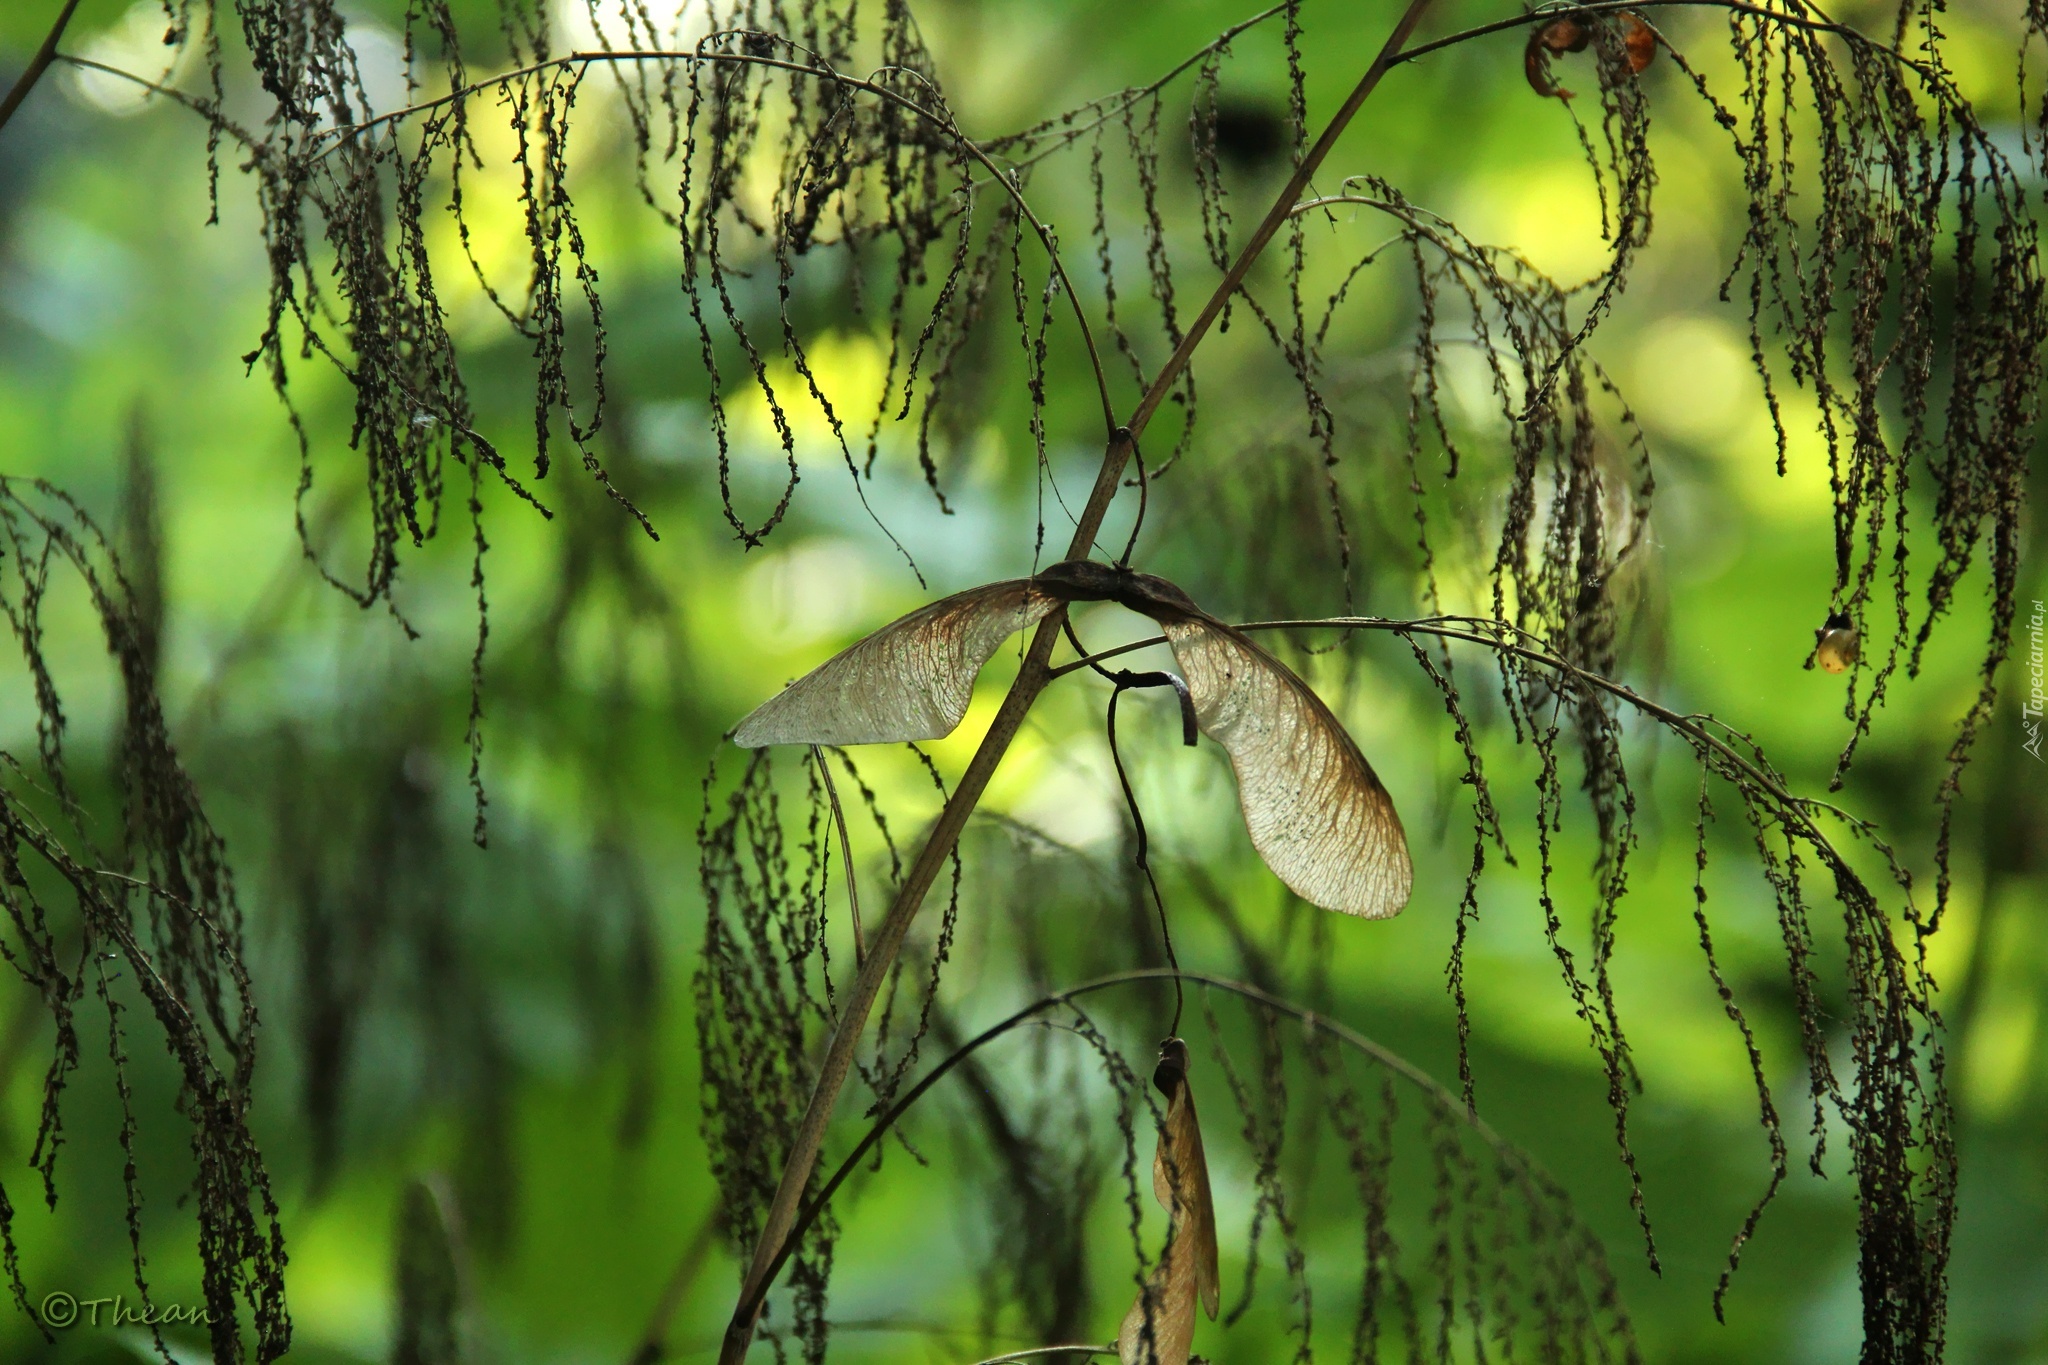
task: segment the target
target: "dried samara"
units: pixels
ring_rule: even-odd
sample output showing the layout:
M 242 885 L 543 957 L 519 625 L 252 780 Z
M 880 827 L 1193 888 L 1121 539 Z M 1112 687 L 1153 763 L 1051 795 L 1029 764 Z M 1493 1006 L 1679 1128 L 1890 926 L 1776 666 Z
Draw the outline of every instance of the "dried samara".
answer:
M 1188 1078 L 1188 1053 L 1183 1041 L 1175 1037 L 1162 1044 L 1153 1083 L 1169 1100 L 1153 1166 L 1155 1196 L 1169 1214 L 1169 1242 L 1122 1324 L 1117 1343 L 1121 1365 L 1185 1365 L 1190 1357 L 1197 1299 L 1212 1321 L 1218 1313 L 1220 1300 L 1216 1223 L 1202 1140 Z

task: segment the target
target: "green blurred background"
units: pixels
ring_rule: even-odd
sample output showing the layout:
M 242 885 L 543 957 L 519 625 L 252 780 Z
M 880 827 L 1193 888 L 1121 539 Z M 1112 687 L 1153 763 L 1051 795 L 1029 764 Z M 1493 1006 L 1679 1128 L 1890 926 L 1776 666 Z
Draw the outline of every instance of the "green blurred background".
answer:
M 218 226 L 208 227 L 203 127 L 117 83 L 54 69 L 0 138 L 0 471 L 52 478 L 112 525 L 139 463 L 155 471 L 168 612 L 164 685 L 173 734 L 228 841 L 247 912 L 264 1028 L 257 1128 L 283 1204 L 296 1360 L 378 1361 L 393 1350 L 395 1229 L 410 1182 L 427 1177 L 460 1213 L 471 1353 L 479 1361 L 626 1361 L 686 1249 L 700 1250 L 667 1336 L 674 1359 L 710 1359 L 737 1281 L 737 1266 L 701 1233 L 716 1199 L 700 1134 L 690 983 L 703 923 L 695 839 L 714 755 L 722 792 L 742 759 L 718 738 L 782 681 L 927 596 L 855 499 L 814 409 L 796 412 L 804 476 L 789 524 L 745 553 L 720 516 L 703 380 L 669 233 L 638 205 L 622 117 L 595 73 L 579 106 L 573 180 L 612 323 L 613 421 L 599 447 L 615 479 L 650 514 L 650 541 L 566 461 L 538 488 L 558 513 L 545 523 L 499 488 L 485 487 L 491 635 L 484 694 L 491 842 L 476 847 L 463 741 L 475 626 L 459 526 L 406 556 L 396 604 L 420 633 L 318 581 L 292 529 L 297 457 L 281 408 L 240 360 L 262 330 L 265 266 L 248 184 L 226 156 Z M 1494 869 L 1468 960 L 1475 1068 L 1482 1111 L 1563 1180 L 1619 1272 L 1624 1299 L 1652 1361 L 1847 1362 L 1857 1355 L 1854 1193 L 1838 1132 L 1826 1180 L 1795 1173 L 1764 1219 L 1717 1324 L 1710 1309 L 1727 1244 L 1768 1178 L 1741 1040 L 1723 1017 L 1691 921 L 1693 769 L 1679 745 L 1634 749 L 1643 818 L 1635 889 L 1624 908 L 1616 987 L 1647 1087 L 1633 1111 L 1664 1275 L 1646 1269 L 1604 1100 L 1605 1084 L 1547 947 L 1525 870 Z M 1791 399 L 1793 459 L 1778 478 L 1740 317 L 1715 297 L 1742 226 L 1739 174 L 1718 131 L 1666 64 L 1652 74 L 1660 176 L 1654 238 L 1631 291 L 1591 344 L 1646 424 L 1657 471 L 1651 554 L 1629 597 L 1629 682 L 1753 733 L 1803 792 L 1820 792 L 1845 734 L 1840 680 L 1801 670 L 1825 608 L 1832 546 L 1825 467 L 1803 393 Z M 1242 975 L 1228 919 L 1303 993 L 1324 974 L 1346 1021 L 1455 1082 L 1455 1021 L 1443 979 L 1469 840 L 1457 749 L 1440 706 L 1398 641 L 1363 640 L 1315 662 L 1408 818 L 1418 891 L 1390 924 L 1318 923 L 1285 899 L 1235 824 L 1235 800 L 1214 752 L 1184 753 L 1151 702 L 1126 703 L 1127 749 L 1151 821 L 1183 965 Z M 1969 774 L 1958 818 L 1956 901 L 1934 945 L 1963 1170 L 1949 1358 L 2048 1362 L 2048 773 L 2022 752 L 2012 667 Z M 1100 734 L 1101 689 L 1084 679 L 1044 702 L 993 786 L 990 804 L 1080 851 L 1022 859 L 993 825 L 980 832 L 944 1000 L 965 1029 L 1027 998 L 1018 915 L 1050 946 L 1054 982 L 1151 961 L 1121 884 L 1123 813 Z M 1226 617 L 1344 609 L 1320 506 L 1319 470 L 1284 369 L 1241 318 L 1203 354 L 1201 433 L 1155 496 L 1141 559 Z M 1569 120 L 1524 85 L 1513 34 L 1396 72 L 1331 161 L 1329 178 L 1369 173 L 1575 280 L 1598 268 L 1598 211 Z M 912 1119 L 927 1167 L 896 1154 L 849 1190 L 830 1312 L 845 1359 L 963 1361 L 1036 1342 L 976 1287 L 995 1247 L 966 1100 L 949 1083 Z M 1154 5 L 924 3 L 917 14 L 965 128 L 990 135 L 1155 77 L 1245 13 L 1207 1 Z M 974 400 L 944 426 L 939 457 L 953 515 L 932 502 L 905 442 L 888 445 L 866 495 L 934 592 L 1028 571 L 1038 491 L 1013 339 L 977 351 Z M 95 1046 L 68 1097 L 61 1201 L 44 1209 L 26 1165 L 48 1042 L 37 1010 L 0 998 L 0 1167 L 32 1296 L 130 1291 L 114 1104 Z M 1391 267 L 1355 287 L 1331 349 L 1360 610 L 1414 614 L 1418 586 L 1399 434 L 1411 290 Z M 1929 884 L 1933 799 L 1954 722 L 1973 691 L 1984 611 L 1973 576 L 1923 678 L 1896 689 L 1841 799 L 1881 824 Z M 1711 836 L 1717 942 L 1756 1024 L 1789 1129 L 1805 1104 L 1792 1014 L 1769 897 L 1731 807 Z M 162 1300 L 198 1298 L 190 1225 L 176 1206 L 186 1139 L 139 1023 L 138 1057 L 151 1278 Z M 297 387 L 320 475 L 307 508 L 322 557 L 346 578 L 366 551 L 348 392 L 307 366 Z M 530 441 L 530 358 L 460 270 L 443 267 L 480 425 L 512 459 Z M 1453 608 L 1480 605 L 1501 437 L 1471 397 L 1477 371 L 1452 375 L 1477 469 L 1437 508 Z M 1987 125 L 2018 138 L 2017 13 L 1987 0 L 1959 0 L 1946 16 L 1955 75 Z M 1305 10 L 1312 127 L 1378 48 L 1388 7 L 1312 2 Z M 1070 503 L 1100 454 L 1096 401 L 1063 322 L 1053 330 L 1050 469 Z M 814 283 L 799 301 L 828 389 L 870 393 L 881 363 L 874 318 Z M 104 758 L 116 685 L 81 611 L 54 650 L 79 751 Z M 162 10 L 84 0 L 65 48 L 137 70 L 162 70 Z M 1341 1200 L 1304 1199 L 1321 1333 L 1348 1323 L 1356 1242 Z M 1128 1244 L 1110 1183 L 1095 1204 L 1086 1339 L 1108 1339 L 1129 1300 Z M 140 1334 L 61 1333 L 53 1347 L 17 1313 L 0 1320 L 0 1359 L 85 1363 L 151 1357 Z M 1225 1283 L 1239 1275 L 1250 1197 L 1241 1142 L 1217 1097 L 1209 1144 L 1222 1212 Z M 759 401 L 735 389 L 735 489 L 755 519 L 774 503 L 781 465 Z M 1287 1304 L 1269 1274 L 1253 1315 L 1228 1333 L 1204 1325 L 1196 1349 L 1219 1361 L 1283 1360 Z M 346 10 L 373 96 L 398 104 L 402 6 L 367 0 Z M 1084 256 L 1090 208 L 1084 152 L 1048 163 L 1031 184 L 1043 216 Z M 1223 91 L 1253 116 L 1284 113 L 1284 61 L 1275 34 L 1249 34 Z M 1189 170 L 1171 135 L 1162 203 L 1190 298 L 1213 280 L 1200 258 Z M 515 279 L 526 250 L 503 178 L 471 189 L 477 252 Z M 927 778 L 904 754 L 862 755 L 900 839 L 937 807 Z M 11 76 L 48 26 L 54 0 L 0 5 L 0 77 Z M 1241 230 L 1281 183 L 1255 137 L 1230 165 Z M 1561 858 L 1573 943 L 1584 937 L 1590 838 L 1578 813 Z M 1018 1042 L 985 1057 L 1016 1101 L 1064 1085 Z M 1493 735 L 1511 837 L 1527 841 L 1532 795 L 1505 736 Z M 962 765 L 1005 680 L 993 667 L 966 725 L 930 751 L 949 776 Z M 18 671 L 0 680 L 0 748 L 31 744 L 34 712 Z M 1317 224 L 1330 262 L 1379 240 L 1383 225 Z M 1669 26 L 1710 73 L 1725 69 L 1705 16 Z M 1144 1000 L 1103 1005 L 1145 1057 Z M 1120 269 L 1135 283 L 1143 258 L 1133 221 L 1114 223 Z M 230 41 L 230 109 L 261 118 Z M 1432 33 L 1492 16 L 1463 0 L 1440 7 Z M 1133 626 L 1105 608 L 1083 633 L 1097 648 Z M 1396 1202 L 1428 1199 L 1426 1168 L 1397 1170 Z M 2022 604 L 2047 593 L 2037 555 L 2023 569 Z M 491 17 L 477 4 L 475 62 L 489 64 Z M 1168 90 L 1169 128 L 1186 116 L 1185 84 Z M 1889 26 L 1862 0 L 1839 17 Z

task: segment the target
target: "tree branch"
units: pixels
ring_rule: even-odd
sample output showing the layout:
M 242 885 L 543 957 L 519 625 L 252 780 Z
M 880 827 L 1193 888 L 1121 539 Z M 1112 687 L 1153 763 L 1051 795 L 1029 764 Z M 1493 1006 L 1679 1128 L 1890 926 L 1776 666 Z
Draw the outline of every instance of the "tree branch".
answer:
M 57 56 L 57 47 L 78 5 L 79 0 L 66 0 L 49 33 L 23 72 L 0 102 L 0 130 L 4 128 Z
M 715 1205 L 705 1216 L 671 1272 L 656 1308 L 633 1351 L 627 1358 L 626 1365 L 656 1365 L 668 1353 L 668 1331 L 674 1316 L 716 1245 L 720 1211 Z

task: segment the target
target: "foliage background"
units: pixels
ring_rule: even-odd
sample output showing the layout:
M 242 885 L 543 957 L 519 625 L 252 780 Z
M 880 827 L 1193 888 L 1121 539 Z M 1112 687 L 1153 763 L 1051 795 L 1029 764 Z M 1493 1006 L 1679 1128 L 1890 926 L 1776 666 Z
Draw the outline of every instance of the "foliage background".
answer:
M 395 1229 L 410 1181 L 431 1174 L 459 1208 L 478 1359 L 623 1362 L 714 1199 L 699 1132 L 689 983 L 701 927 L 695 844 L 705 766 L 731 722 L 782 681 L 926 595 L 849 493 L 817 418 L 797 415 L 805 472 L 789 525 L 751 554 L 725 534 L 672 242 L 634 199 L 619 108 L 594 74 L 580 107 L 579 203 L 608 295 L 615 407 L 604 459 L 661 533 L 653 542 L 566 466 L 545 482 L 552 524 L 487 488 L 491 614 L 486 731 L 491 847 L 473 846 L 463 738 L 474 627 L 464 539 L 449 535 L 409 561 L 395 595 L 420 637 L 322 587 L 298 550 L 289 513 L 298 464 L 276 400 L 239 362 L 260 331 L 266 278 L 249 197 L 230 174 L 210 229 L 198 123 L 105 83 L 54 71 L 0 141 L 0 471 L 51 477 L 113 525 L 153 470 L 172 731 L 230 845 L 250 918 L 265 1036 L 259 1130 L 285 1205 L 296 1360 L 386 1360 L 393 1350 Z M 1644 847 L 1615 970 L 1647 1085 L 1633 1122 L 1665 1274 L 1646 1271 L 1593 1055 L 1557 981 L 1528 886 L 1495 880 L 1468 960 L 1481 1108 L 1563 1180 L 1607 1246 L 1650 1360 L 1849 1361 L 1858 1336 L 1851 1188 L 1798 1170 L 1750 1247 L 1719 1326 L 1708 1301 L 1729 1241 L 1767 1176 L 1745 1061 L 1700 963 L 1690 900 L 1692 774 L 1676 762 L 1646 782 Z M 1810 442 L 1780 479 L 1736 312 L 1715 297 L 1742 225 L 1738 173 L 1701 110 L 1660 89 L 1658 225 L 1627 300 L 1591 343 L 1645 421 L 1658 467 L 1652 570 L 1636 588 L 1630 680 L 1678 709 L 1710 711 L 1753 733 L 1804 792 L 1824 787 L 1844 731 L 1839 680 L 1798 668 L 1827 605 L 1829 490 Z M 1964 792 L 1955 905 L 1934 946 L 1963 1144 L 1951 1359 L 2048 1361 L 2048 1063 L 2039 1042 L 2048 976 L 2048 773 L 2022 753 L 2013 670 Z M 1455 1077 L 1455 1025 L 1442 974 L 1465 857 L 1455 744 L 1401 647 L 1385 640 L 1355 650 L 1344 714 L 1400 802 L 1418 855 L 1418 894 L 1398 922 L 1312 924 L 1230 830 L 1228 785 L 1146 716 L 1128 743 L 1165 867 L 1183 965 L 1239 973 L 1242 957 L 1185 868 L 1198 848 L 1219 895 L 1299 980 L 1321 964 L 1336 1013 L 1446 1080 Z M 1567 279 L 1598 267 L 1598 213 L 1568 120 L 1526 88 L 1511 35 L 1396 72 L 1336 152 L 1336 175 L 1366 170 Z M 1281 371 L 1238 334 L 1206 356 L 1203 439 L 1158 493 L 1141 560 L 1226 616 L 1338 612 L 1342 593 L 1289 556 L 1323 540 L 1315 499 L 1285 485 L 1304 438 Z M 975 1283 L 992 1235 L 957 1093 L 912 1124 L 930 1168 L 893 1158 L 847 1202 L 831 1312 L 844 1358 L 963 1360 L 1028 1341 L 1013 1316 L 985 1321 Z M 992 0 L 920 5 L 918 17 L 969 132 L 992 134 L 1157 75 L 1244 14 L 1211 2 L 1142 7 Z M 880 465 L 867 497 L 940 593 L 1029 568 L 1035 503 L 1030 438 L 1011 356 L 987 355 L 977 419 L 945 433 L 940 464 L 955 515 L 940 515 L 901 445 Z M 1355 528 L 1362 609 L 1415 611 L 1390 361 L 1405 341 L 1407 291 L 1369 277 L 1347 320 L 1343 481 L 1368 514 Z M 73 1094 L 59 1205 L 15 1195 L 30 1291 L 114 1295 L 129 1284 L 114 1111 L 91 1060 Z M 1925 875 L 1939 760 L 1973 687 L 1972 597 L 1919 682 L 1897 690 L 1842 799 L 1889 830 Z M 992 803 L 1119 867 L 1121 814 L 1087 683 L 1049 696 L 998 778 Z M 1713 888 L 1723 962 L 1760 1027 L 1787 1114 L 1799 1111 L 1796 1041 L 1768 899 L 1731 821 Z M 1053 978 L 1154 960 L 1122 894 L 1052 861 L 1003 882 L 1069 956 Z M 346 392 L 312 369 L 300 389 L 323 479 L 308 502 L 316 539 L 338 566 L 362 557 Z M 183 1144 L 142 1068 L 148 1252 L 162 1299 L 197 1299 L 188 1229 L 175 1212 Z M 527 428 L 529 361 L 475 293 L 451 300 L 484 428 L 510 456 Z M 2018 131 L 2013 8 L 1972 0 L 1949 10 L 1950 62 L 1986 125 Z M 945 999 L 970 1028 L 1022 997 L 991 888 L 966 903 Z M 39 1013 L 0 997 L 0 1173 L 22 1169 L 40 1101 Z M 1348 86 L 1384 36 L 1382 6 L 1311 6 L 1310 121 Z M 1100 451 L 1092 388 L 1070 351 L 1055 351 L 1049 406 L 1052 469 L 1072 498 Z M 874 385 L 873 323 L 825 288 L 799 299 L 827 387 Z M 106 749 L 119 701 L 82 611 L 57 649 L 81 750 Z M 158 7 L 85 0 L 66 47 L 140 70 L 160 60 Z M 712 1249 L 674 1319 L 675 1358 L 711 1354 L 738 1272 Z M 52 1347 L 14 1316 L 0 1324 L 0 1358 L 78 1363 L 147 1357 L 142 1339 L 75 1328 Z M 1100 1201 L 1088 1338 L 1106 1339 L 1128 1296 L 1111 1201 Z M 1071 155 L 1034 182 L 1034 200 L 1077 252 L 1089 212 L 1085 160 Z M 763 412 L 740 405 L 737 487 L 759 516 L 781 468 Z M 1276 43 L 1247 41 L 1224 86 L 1247 110 L 1280 110 L 1287 86 Z M 1196 1340 L 1219 1360 L 1281 1359 L 1284 1306 L 1270 1282 L 1247 1330 Z M 936 809 L 915 765 L 880 755 L 872 776 L 903 831 Z M 1247 1210 L 1241 1151 L 1214 1136 L 1228 1285 Z M 481 255 L 514 271 L 525 248 L 507 197 L 475 196 Z M 352 8 L 359 56 L 396 86 L 396 4 Z M 0 7 L 0 77 L 41 41 L 49 5 Z M 0 679 L 0 748 L 22 745 L 34 715 L 19 677 Z M 996 668 L 962 731 L 930 751 L 956 771 L 1000 691 Z M 1349 1235 L 1337 1224 L 1307 1236 L 1338 1305 Z M 1187 165 L 1162 167 L 1168 216 L 1188 233 Z M 1281 178 L 1254 144 L 1232 172 L 1270 194 Z M 2048 594 L 2035 554 L 2020 599 Z M 1837 17 L 1884 24 L 1861 0 Z M 1482 19 L 1458 3 L 1431 24 Z

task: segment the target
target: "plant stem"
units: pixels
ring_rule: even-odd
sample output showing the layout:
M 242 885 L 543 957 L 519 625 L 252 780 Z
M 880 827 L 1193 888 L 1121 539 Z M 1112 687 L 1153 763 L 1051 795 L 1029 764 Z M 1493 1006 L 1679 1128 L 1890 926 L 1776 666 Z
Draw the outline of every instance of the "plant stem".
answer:
M 79 0 L 67 0 L 57 17 L 48 35 L 20 76 L 0 101 L 0 129 L 5 127 L 57 55 L 57 46 L 78 5 Z
M 806 1112 L 794 1140 L 721 1348 L 720 1365 L 742 1365 L 754 1325 L 802 1203 L 836 1100 L 849 1072 L 870 1009 L 932 882 L 951 853 L 995 770 L 1038 695 L 1051 680 L 1048 664 L 1065 613 L 1057 610 L 1037 627 L 1016 679 L 872 940 L 865 960 L 847 992 Z M 1127 424 L 1112 436 L 1066 557 L 1087 556 L 1139 436 L 1182 373 L 1222 308 L 1235 293 L 1355 114 L 1394 62 L 1431 0 L 1411 0 L 1375 59 L 1295 171 L 1138 404 Z

